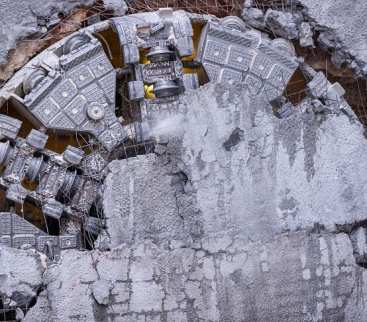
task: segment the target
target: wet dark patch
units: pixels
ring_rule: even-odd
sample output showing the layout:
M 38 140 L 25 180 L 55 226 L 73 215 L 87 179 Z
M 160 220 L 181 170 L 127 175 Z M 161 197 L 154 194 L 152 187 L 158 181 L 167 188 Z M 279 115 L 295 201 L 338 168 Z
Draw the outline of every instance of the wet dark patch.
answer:
M 227 140 L 223 143 L 223 146 L 226 151 L 230 151 L 233 147 L 237 145 L 243 140 L 244 136 L 244 132 L 242 129 L 238 128 L 236 128 L 231 134 Z

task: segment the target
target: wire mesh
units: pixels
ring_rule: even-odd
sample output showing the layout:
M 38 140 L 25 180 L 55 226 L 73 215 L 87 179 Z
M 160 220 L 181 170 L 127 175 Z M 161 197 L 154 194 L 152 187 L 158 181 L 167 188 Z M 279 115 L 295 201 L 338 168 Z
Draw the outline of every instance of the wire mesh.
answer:
M 4 296 L 0 296 L 0 322 L 13 322 L 20 321 L 21 317 L 25 315 L 28 311 L 35 303 L 35 301 L 29 303 L 27 302 L 21 301 L 24 303 L 18 303 L 11 299 Z
M 242 8 L 243 1 L 239 0 L 135 0 L 133 1 L 128 1 L 128 5 L 130 13 L 136 13 L 142 11 L 153 11 L 157 10 L 161 8 L 169 7 L 178 10 L 182 9 L 187 11 L 202 14 L 211 14 L 220 17 L 231 15 L 238 15 Z
M 252 0 L 252 5 L 257 8 L 260 9 L 265 10 L 270 9 L 286 11 L 291 11 L 297 8 L 298 6 L 297 2 L 293 0 Z

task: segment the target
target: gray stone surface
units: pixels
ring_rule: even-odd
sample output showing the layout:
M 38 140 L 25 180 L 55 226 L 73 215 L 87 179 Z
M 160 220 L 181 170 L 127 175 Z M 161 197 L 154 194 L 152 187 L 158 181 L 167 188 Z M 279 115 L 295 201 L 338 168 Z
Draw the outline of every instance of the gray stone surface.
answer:
M 299 35 L 300 45 L 303 47 L 314 47 L 313 32 L 310 24 L 306 22 L 302 22 L 299 27 Z
M 353 117 L 337 113 L 325 115 L 306 108 L 306 113 L 296 113 L 285 119 L 278 119 L 273 115 L 270 105 L 259 98 L 250 98 L 239 88 L 223 89 L 223 85 L 208 87 L 186 96 L 186 101 L 181 106 L 181 118 L 158 119 L 157 124 L 152 126 L 153 134 L 179 135 L 184 137 L 181 145 L 173 139 L 166 149 L 166 155 L 173 160 L 167 162 L 166 168 L 174 167 L 173 173 L 183 173 L 187 178 L 183 190 L 192 207 L 178 207 L 178 215 L 169 219 L 170 225 L 164 225 L 171 212 L 164 207 L 164 214 L 155 202 L 161 199 L 151 193 L 162 193 L 163 201 L 160 205 L 173 205 L 167 199 L 170 194 L 166 178 L 169 173 L 157 180 L 154 174 L 161 177 L 163 173 L 158 171 L 157 161 L 141 160 L 117 162 L 113 164 L 111 174 L 107 179 L 105 195 L 105 212 L 112 239 L 117 238 L 112 247 L 122 241 L 146 237 L 148 233 L 157 236 L 156 231 L 163 232 L 165 237 L 174 235 L 178 238 L 183 238 L 174 230 L 173 219 L 197 218 L 201 226 L 197 236 L 201 238 L 203 234 L 216 234 L 224 230 L 234 236 L 238 234 L 249 241 L 260 240 L 270 240 L 280 233 L 302 229 L 311 230 L 315 224 L 324 226 L 328 231 L 336 231 L 338 226 L 365 220 L 364 210 L 367 205 L 367 177 L 364 156 L 367 152 L 367 145 L 363 137 L 363 126 Z M 149 188 L 140 194 L 133 190 L 139 187 Z M 155 209 L 159 209 L 160 216 L 155 215 Z M 115 232 L 117 226 L 124 231 Z M 128 173 L 121 178 L 119 173 Z M 134 197 L 137 202 L 130 204 Z M 130 190 L 130 196 L 124 192 Z
M 270 9 L 267 10 L 264 18 L 266 26 L 273 32 L 278 35 L 284 38 L 291 40 L 299 38 L 299 26 L 303 19 L 302 14 L 295 12 L 295 13 L 279 11 Z
M 128 7 L 125 1 L 123 0 L 103 0 L 105 8 L 108 10 L 112 10 L 116 15 L 120 16 L 125 15 L 128 9 Z
M 241 17 L 252 27 L 270 31 L 282 37 L 289 39 L 299 39 L 302 47 L 309 47 L 313 46 L 313 35 L 318 35 L 316 44 L 332 51 L 332 59 L 333 63 L 339 66 L 345 63 L 359 76 L 367 77 L 367 37 L 365 31 L 367 28 L 367 23 L 365 18 L 367 14 L 367 2 L 363 0 L 326 0 L 322 1 L 312 0 L 296 0 L 288 1 L 282 9 L 264 9 L 256 2 L 249 0 L 244 2 L 244 7 Z
M 59 262 L 48 266 L 41 281 L 45 288 L 34 307 L 26 314 L 25 321 L 41 315 L 47 321 L 164 321 L 173 322 L 226 321 L 230 322 L 301 321 L 337 321 L 366 322 L 367 314 L 363 298 L 367 296 L 366 269 L 356 264 L 355 250 L 364 251 L 364 240 L 358 227 L 366 221 L 367 185 L 367 146 L 361 125 L 351 113 L 314 111 L 306 106 L 284 119 L 275 118 L 268 103 L 259 97 L 252 97 L 240 86 L 228 88 L 221 85 L 208 85 L 183 97 L 177 117 L 157 118 L 150 131 L 161 139 L 155 154 L 111 163 L 104 191 L 104 209 L 107 227 L 105 234 L 111 251 L 64 251 Z M 0 264 L 0 274 L 9 274 L 8 266 Z M 0 263 L 9 250 L 1 248 Z M 15 256 L 28 253 L 12 249 Z M 35 253 L 29 259 L 37 262 Z M 37 274 L 34 284 L 41 282 Z M 40 276 L 44 269 L 39 265 Z M 13 290 L 20 283 L 14 282 Z
M 29 310 L 26 314 L 26 316 L 23 321 L 26 322 L 52 322 L 51 318 L 50 316 L 51 312 L 49 304 L 49 300 L 47 296 L 47 291 L 43 291 L 38 295 L 36 304 L 32 307 Z
M 290 230 L 311 229 L 316 222 L 331 231 L 336 231 L 336 226 L 365 219 L 363 210 L 367 205 L 367 174 L 364 165 L 364 156 L 367 152 L 367 145 L 363 137 L 363 127 L 358 121 L 343 114 L 330 114 L 326 116 L 309 111 L 305 113 L 296 113 L 289 118 L 281 120 L 274 116 L 269 105 L 260 98 L 249 98 L 244 91 L 233 88 L 224 90 L 222 85 L 201 90 L 187 97 L 184 121 L 181 126 L 184 130 L 182 149 L 178 165 L 187 176 L 196 199 L 196 207 L 203 216 L 203 230 L 207 234 L 225 230 L 252 240 L 262 240 L 271 239 L 274 235 Z M 243 131 L 243 138 L 229 152 L 222 146 L 237 128 Z
M 98 304 L 102 305 L 106 305 L 109 304 L 110 300 L 111 290 L 113 287 L 113 285 L 111 281 L 102 280 L 98 280 L 93 283 L 92 289 L 93 295 Z
M 364 321 L 367 316 L 363 312 L 363 297 L 366 293 L 364 270 L 355 264 L 350 240 L 346 234 L 309 234 L 305 232 L 297 232 L 290 234 L 280 234 L 270 242 L 246 242 L 238 238 L 232 241 L 224 235 L 209 239 L 195 247 L 178 247 L 166 249 L 149 240 L 138 242 L 130 248 L 123 246 L 107 253 L 93 252 L 92 256 L 71 251 L 66 252 L 58 265 L 48 270 L 46 279 L 48 296 L 52 315 L 51 321 L 169 321 L 345 321 Z M 100 305 L 91 297 L 95 283 L 101 279 L 112 282 L 111 303 L 107 305 Z
M 110 164 L 110 174 L 106 180 L 104 196 L 104 207 L 106 211 L 106 221 L 111 247 L 115 247 L 123 243 L 132 243 L 137 240 L 152 239 L 158 244 L 168 244 L 171 239 L 190 240 L 200 233 L 200 217 L 194 211 L 191 200 L 191 196 L 184 193 L 184 179 L 175 165 L 171 163 L 165 163 L 153 154 L 146 156 L 136 157 L 123 162 L 115 161 Z M 126 174 L 121 177 L 121 173 Z
M 58 16 L 60 14 L 67 16 L 75 9 L 79 7 L 90 7 L 97 1 L 93 0 L 5 0 L 0 0 L 0 17 L 1 21 L 0 32 L 0 65 L 6 63 L 9 51 L 15 48 L 17 41 L 27 38 L 33 38 L 44 34 L 49 29 L 56 25 L 60 20 Z M 104 0 L 105 9 L 112 10 L 114 14 L 120 16 L 125 14 L 127 10 L 127 5 L 125 1 L 121 0 Z
M 251 26 L 255 28 L 257 28 L 263 30 L 265 29 L 265 17 L 264 13 L 261 9 L 255 8 L 248 6 L 250 7 L 245 7 L 243 11 L 241 16 L 244 21 Z
M 337 53 L 343 57 L 343 58 L 358 74 L 367 76 L 367 36 L 365 32 L 367 28 L 367 22 L 365 18 L 367 14 L 367 2 L 363 0 L 346 1 L 344 0 L 326 0 L 322 1 L 308 0 L 297 0 L 304 8 L 303 12 L 305 17 L 313 23 L 315 29 L 320 31 L 319 41 L 327 47 L 335 48 Z
M 43 32 L 47 31 L 47 25 L 50 20 L 57 20 L 57 14 L 60 13 L 67 15 L 75 8 L 82 5 L 85 6 L 89 6 L 93 4 L 95 0 L 83 0 L 79 1 L 73 0 L 31 0 L 0 0 L 0 16 L 1 20 L 0 35 L 0 41 L 1 45 L 0 50 L 0 64 L 4 64 L 6 63 L 9 50 L 15 48 L 16 42 L 22 39 L 39 35 Z
M 151 131 L 163 138 L 157 156 L 145 156 L 125 161 L 116 161 L 111 165 L 106 184 L 104 204 L 110 241 L 112 246 L 125 241 L 121 248 L 129 247 L 129 254 L 118 259 L 128 274 L 130 294 L 127 299 L 127 308 L 120 306 L 126 321 L 142 320 L 193 321 L 364 321 L 367 316 L 360 299 L 366 291 L 364 269 L 355 263 L 353 240 L 339 227 L 364 221 L 363 210 L 366 206 L 365 155 L 367 146 L 363 138 L 363 129 L 353 115 L 314 113 L 312 108 L 296 113 L 286 119 L 275 118 L 269 106 L 259 98 L 248 97 L 242 89 L 211 85 L 187 96 L 180 107 L 181 117 L 158 120 Z M 184 223 L 187 218 L 197 218 L 199 229 L 197 234 L 190 236 L 176 232 L 174 223 L 179 217 Z M 167 189 L 171 175 L 180 173 L 182 189 Z M 189 201 L 190 207 L 170 201 L 173 194 Z M 99 267 L 104 267 L 103 260 L 98 260 Z M 106 314 L 111 318 L 109 305 Z
M 46 268 L 45 258 L 31 250 L 18 250 L 5 247 L 0 247 L 0 298 L 14 302 L 21 307 L 27 306 L 31 301 L 31 300 L 37 296 L 37 291 L 42 287 L 42 275 Z

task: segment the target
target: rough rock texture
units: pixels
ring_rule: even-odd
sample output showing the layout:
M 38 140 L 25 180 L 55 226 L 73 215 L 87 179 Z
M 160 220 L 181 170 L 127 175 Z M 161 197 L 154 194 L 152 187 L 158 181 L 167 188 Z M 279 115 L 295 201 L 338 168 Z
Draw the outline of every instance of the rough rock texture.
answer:
M 306 22 L 302 22 L 299 27 L 299 35 L 300 45 L 303 47 L 314 47 L 313 32 L 310 24 Z
M 0 33 L 0 65 L 5 64 L 10 50 L 15 48 L 17 41 L 27 38 L 33 38 L 45 33 L 48 29 L 52 27 L 60 21 L 59 14 L 66 16 L 74 9 L 78 7 L 90 7 L 97 1 L 95 0 L 7 0 L 0 0 L 0 16 L 1 20 Z M 126 2 L 122 0 L 104 0 L 105 9 L 110 10 L 116 15 L 124 15 L 127 10 Z
M 47 296 L 47 291 L 43 291 L 38 295 L 36 304 L 32 307 L 29 310 L 26 314 L 26 318 L 22 321 L 27 322 L 41 322 L 39 321 L 46 322 L 51 322 L 51 310 L 49 304 L 49 300 Z
M 54 21 L 58 21 L 58 14 L 61 13 L 65 15 L 69 14 L 71 10 L 79 6 L 89 6 L 93 4 L 95 0 L 83 0 L 79 1 L 73 0 L 31 0 L 0 0 L 0 15 L 1 19 L 0 36 L 0 41 L 1 45 L 0 50 L 0 64 L 5 64 L 9 50 L 15 48 L 17 41 L 32 36 L 36 36 L 43 32 L 47 31 L 47 26 Z
M 262 31 L 265 27 L 265 17 L 264 12 L 260 9 L 252 7 L 252 3 L 245 3 L 244 5 L 244 9 L 241 16 L 243 20 L 251 26 L 255 28 L 262 29 Z
M 269 9 L 266 13 L 264 17 L 266 26 L 273 32 L 278 35 L 284 38 L 291 40 L 299 38 L 299 26 L 302 21 L 302 15 L 298 13 L 285 12 Z
M 9 302 L 11 306 L 17 305 L 21 307 L 26 307 L 37 295 L 37 291 L 42 287 L 42 276 L 46 267 L 44 257 L 32 251 L 18 250 L 4 247 L 5 248 L 0 248 L 0 298 L 4 299 Z
M 125 14 L 127 12 L 128 8 L 128 7 L 125 1 L 123 0 L 103 0 L 105 8 L 108 10 L 110 10 L 114 11 L 115 14 L 120 16 Z
M 180 131 L 176 131 L 177 126 L 169 126 L 170 119 L 162 120 L 168 130 L 165 135 L 179 138 L 166 141 L 157 147 L 157 154 L 111 163 L 105 190 L 104 206 L 107 219 L 107 241 L 113 250 L 86 252 L 68 251 L 63 254 L 60 263 L 47 268 L 44 280 L 49 301 L 51 321 L 262 321 L 366 321 L 367 315 L 361 299 L 367 294 L 365 269 L 357 265 L 350 236 L 339 228 L 366 219 L 363 211 L 366 207 L 366 162 L 364 156 L 367 150 L 361 125 L 352 117 L 342 114 L 314 114 L 312 110 L 297 113 L 285 120 L 276 119 L 266 102 L 248 97 L 244 89 L 210 85 L 186 96 L 181 106 Z M 32 315 L 46 306 L 36 303 Z M 152 131 L 162 131 L 157 123 Z
M 130 248 L 122 246 L 108 253 L 93 252 L 93 257 L 86 253 L 78 254 L 72 251 L 65 253 L 60 264 L 47 271 L 46 281 L 51 313 L 50 321 L 167 321 L 355 321 L 364 321 L 366 315 L 361 311 L 363 294 L 367 291 L 365 288 L 363 268 L 356 266 L 352 252 L 351 242 L 346 234 L 316 234 L 310 235 L 304 232 L 279 235 L 270 242 L 259 242 L 247 243 L 239 238 L 232 240 L 225 236 L 209 239 L 195 247 L 184 246 L 173 248 L 163 248 L 149 240 L 139 242 Z M 96 281 L 103 279 L 112 283 L 110 306 L 101 305 L 93 299 L 92 294 Z
M 166 148 L 173 161 L 165 165 L 166 170 L 175 167 L 171 172 L 184 174 L 187 182 L 183 188 L 184 195 L 193 200 L 194 207 L 178 207 L 181 215 L 170 218 L 166 206 L 173 209 L 175 191 L 169 186 L 170 177 L 154 157 L 112 163 L 111 174 L 107 179 L 105 205 L 108 226 L 117 239 L 113 246 L 126 240 L 146 237 L 148 232 L 162 231 L 167 234 L 175 228 L 172 220 L 191 218 L 193 211 L 202 226 L 200 236 L 225 230 L 253 241 L 271 239 L 274 235 L 291 230 L 312 229 L 316 223 L 336 232 L 336 226 L 365 219 L 364 209 L 367 205 L 367 170 L 364 165 L 364 156 L 367 152 L 367 145 L 363 138 L 363 129 L 358 121 L 343 114 L 322 115 L 313 112 L 297 113 L 288 119 L 280 120 L 274 116 L 269 105 L 260 99 L 250 98 L 241 92 L 240 88 L 223 89 L 222 85 L 198 91 L 182 107 L 182 119 L 183 141 L 178 152 L 176 140 Z M 159 216 L 152 213 L 156 208 L 163 215 Z M 177 127 L 173 126 L 169 135 L 174 135 Z M 161 204 L 158 197 L 160 193 L 165 198 Z M 174 231 L 168 235 L 182 237 Z M 114 233 L 115 227 L 125 230 Z M 162 122 L 168 128 L 167 120 L 163 120 Z M 151 221 L 157 226 L 148 226 Z M 140 195 L 136 189 L 145 192 Z M 168 226 L 165 221 L 171 221 Z M 126 172 L 126 176 L 119 175 Z
M 253 27 L 265 30 L 269 30 L 278 35 L 288 39 L 300 39 L 301 46 L 306 47 L 313 47 L 314 43 L 312 38 L 317 36 L 317 44 L 332 51 L 332 60 L 335 65 L 340 66 L 345 63 L 359 76 L 367 76 L 367 37 L 365 31 L 367 28 L 367 23 L 365 18 L 367 14 L 367 2 L 363 0 L 348 1 L 344 0 L 326 0 L 322 1 L 312 0 L 294 0 L 284 1 L 284 6 L 282 11 L 279 7 L 277 10 L 270 9 L 264 10 L 257 8 L 258 3 L 250 0 L 245 0 L 242 16 L 243 20 Z
M 346 1 L 344 0 L 326 0 L 322 1 L 308 0 L 296 0 L 304 8 L 303 12 L 305 17 L 313 23 L 315 29 L 320 31 L 319 41 L 326 47 L 335 48 L 339 56 L 338 58 L 339 62 L 346 61 L 358 74 L 367 76 L 367 36 L 365 32 L 367 28 L 367 22 L 365 18 L 367 14 L 367 2 L 363 0 Z
M 115 247 L 123 243 L 132 243 L 137 240 L 152 239 L 158 244 L 168 244 L 171 239 L 188 240 L 193 236 L 200 234 L 200 218 L 196 215 L 192 208 L 191 196 L 184 193 L 185 179 L 175 165 L 161 160 L 153 154 L 145 156 L 129 159 L 123 162 L 116 161 L 110 164 L 111 173 L 106 180 L 104 204 L 106 210 L 106 220 L 110 246 Z M 121 177 L 121 173 L 126 174 Z
M 26 314 L 25 321 L 120 321 L 126 322 L 145 321 L 191 322 L 208 321 L 253 322 L 276 321 L 367 321 L 367 310 L 362 299 L 367 295 L 367 271 L 356 263 L 355 244 L 359 252 L 364 252 L 365 246 L 360 227 L 366 219 L 367 193 L 367 144 L 363 136 L 363 128 L 352 114 L 315 113 L 312 109 L 297 112 L 285 120 L 274 117 L 268 102 L 249 96 L 244 88 L 210 85 L 185 95 L 176 117 L 158 118 L 151 130 L 161 138 L 155 154 L 113 162 L 105 185 L 104 202 L 107 230 L 104 237 L 111 250 L 83 252 L 72 250 L 63 252 L 59 263 L 49 265 L 42 280 L 45 290 L 40 295 L 35 306 Z M 0 274 L 8 272 L 6 266 L 0 266 Z M 1 249 L 0 261 L 9 250 Z M 30 258 L 37 263 L 35 254 Z

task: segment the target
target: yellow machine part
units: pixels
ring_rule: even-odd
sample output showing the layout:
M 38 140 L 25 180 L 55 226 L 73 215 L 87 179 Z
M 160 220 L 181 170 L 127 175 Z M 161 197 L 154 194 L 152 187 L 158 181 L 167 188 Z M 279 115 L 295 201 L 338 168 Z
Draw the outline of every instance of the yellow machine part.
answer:
M 154 99 L 156 98 L 154 92 L 154 86 L 152 85 L 144 85 L 145 93 L 145 98 L 148 99 Z
M 197 55 L 200 38 L 204 25 L 196 23 L 192 25 L 194 34 L 193 38 L 194 46 L 194 51 L 192 55 L 182 58 L 182 60 L 187 62 L 196 60 Z M 205 71 L 201 68 L 188 68 L 186 66 L 183 70 L 184 74 L 197 74 L 199 79 L 200 84 L 206 83 L 207 77 Z M 154 90 L 153 85 L 145 85 L 145 99 L 154 99 L 155 97 L 153 90 Z M 140 64 L 149 64 L 150 62 L 147 56 L 147 50 L 143 49 L 140 52 Z

